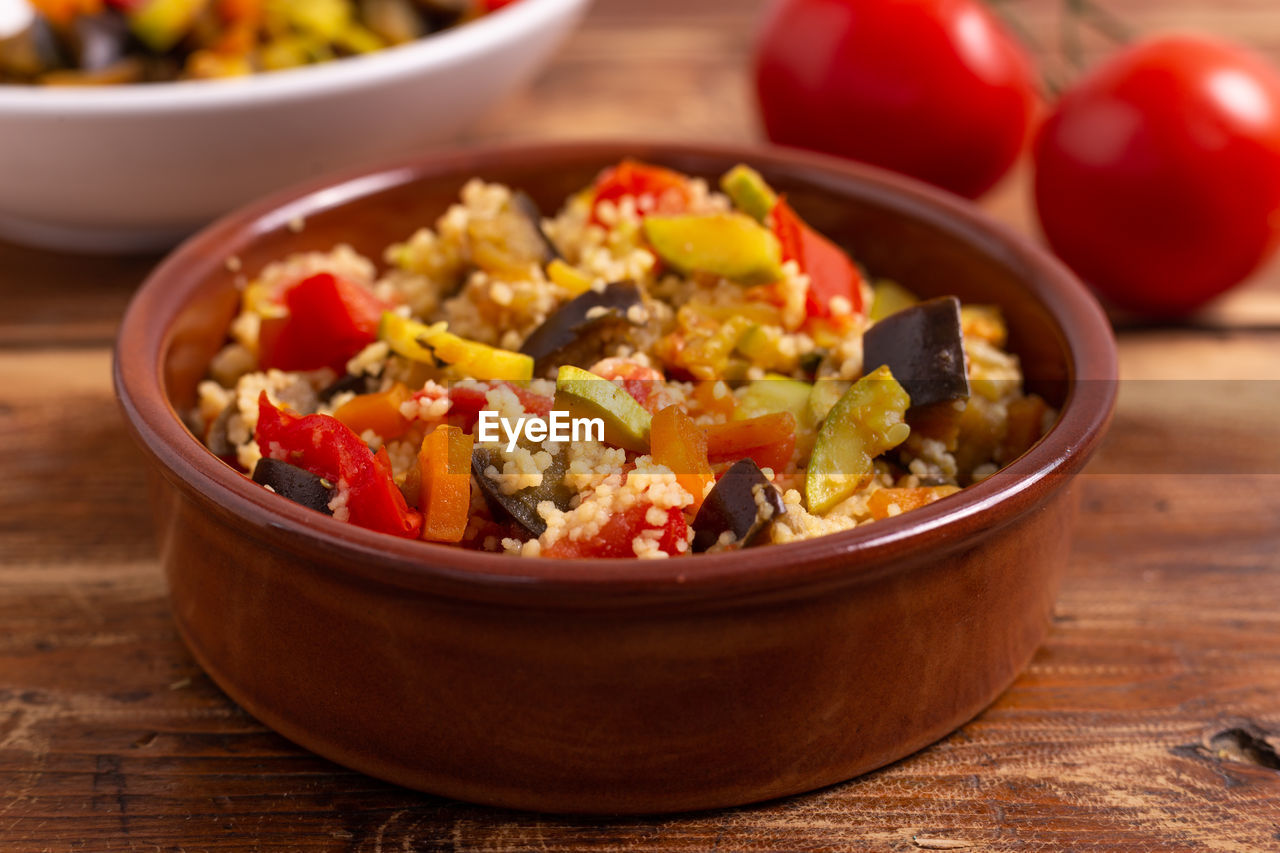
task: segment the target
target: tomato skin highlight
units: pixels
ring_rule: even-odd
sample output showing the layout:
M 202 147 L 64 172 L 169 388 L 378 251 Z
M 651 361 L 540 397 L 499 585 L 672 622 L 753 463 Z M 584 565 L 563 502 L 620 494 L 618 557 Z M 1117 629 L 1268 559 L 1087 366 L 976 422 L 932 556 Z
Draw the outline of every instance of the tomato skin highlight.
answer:
M 1056 253 L 1102 295 L 1121 308 L 1157 317 L 1185 316 L 1247 277 L 1276 249 L 1280 230 L 1280 74 L 1264 61 L 1228 43 L 1199 36 L 1177 35 L 1141 42 L 1113 57 L 1067 92 L 1043 126 L 1035 144 L 1035 198 L 1043 232 Z
M 376 340 L 380 317 L 388 307 L 365 288 L 323 271 L 302 280 L 285 289 L 281 300 L 289 312 L 282 316 L 263 318 L 259 335 L 259 362 L 264 369 L 311 370 L 328 367 L 340 373 L 345 372 L 345 363 L 365 346 Z
M 667 214 L 676 214 L 684 212 L 691 198 L 688 181 L 684 175 L 669 169 L 640 162 L 630 159 L 625 159 L 616 166 L 606 169 L 598 176 L 593 188 L 591 223 L 602 224 L 596 213 L 597 206 L 603 201 L 617 202 L 624 197 L 650 197 L 657 206 L 655 210 Z
M 889 168 L 972 198 L 982 195 L 1008 171 L 1025 146 L 1038 101 L 1032 66 L 1023 49 L 977 0 L 781 0 L 766 23 L 755 49 L 755 90 L 766 132 L 773 142 L 820 151 Z

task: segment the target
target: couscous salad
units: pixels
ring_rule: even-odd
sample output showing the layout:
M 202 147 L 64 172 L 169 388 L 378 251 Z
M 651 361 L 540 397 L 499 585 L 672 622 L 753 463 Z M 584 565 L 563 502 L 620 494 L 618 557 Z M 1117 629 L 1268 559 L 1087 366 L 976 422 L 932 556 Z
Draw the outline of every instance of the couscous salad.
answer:
M 666 557 L 798 540 L 840 531 L 929 504 L 995 472 L 1033 445 L 1057 415 L 1040 397 L 1023 392 L 1019 360 L 1005 349 L 1007 331 L 999 310 L 946 297 L 923 301 L 893 282 L 878 280 L 809 224 L 750 167 L 737 166 L 717 185 L 656 166 L 627 160 L 606 170 L 549 218 L 520 190 L 474 179 L 439 220 L 387 248 L 381 265 L 347 247 L 284 258 L 249 277 L 226 343 L 201 386 L 193 425 L 210 449 L 266 488 L 337 519 L 388 534 L 528 557 Z

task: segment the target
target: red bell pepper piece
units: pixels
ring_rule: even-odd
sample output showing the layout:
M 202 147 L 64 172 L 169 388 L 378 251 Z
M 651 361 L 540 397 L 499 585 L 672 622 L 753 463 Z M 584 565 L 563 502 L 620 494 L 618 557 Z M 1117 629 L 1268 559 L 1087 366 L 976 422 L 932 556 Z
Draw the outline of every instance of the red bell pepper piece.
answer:
M 836 295 L 848 299 L 854 313 L 864 313 L 860 271 L 843 250 L 804 222 L 780 196 L 771 213 L 770 219 L 774 233 L 780 241 L 783 261 L 794 260 L 810 280 L 806 303 L 808 316 L 821 317 L 831 316 L 830 303 Z
M 543 552 L 545 556 L 567 558 L 616 557 L 621 558 L 632 558 L 636 557 L 632 544 L 635 537 L 645 530 L 653 527 L 647 520 L 647 514 L 652 504 L 642 503 L 609 518 L 595 537 L 587 540 L 572 540 L 565 538 L 558 541 Z M 681 553 L 679 543 L 687 540 L 687 523 L 682 510 L 678 508 L 667 509 L 667 516 L 658 545 L 659 549 L 673 556 Z
M 262 318 L 259 336 L 259 362 L 262 367 L 293 371 L 328 367 L 344 373 L 346 361 L 376 339 L 380 320 L 388 306 L 364 288 L 328 273 L 317 273 L 287 288 L 282 295 L 288 313 L 284 316 Z
M 667 214 L 683 213 L 687 208 L 691 198 L 688 180 L 684 175 L 669 169 L 642 163 L 626 158 L 621 163 L 602 172 L 595 183 L 591 221 L 595 224 L 602 224 L 596 213 L 597 206 L 603 201 L 616 202 L 627 195 L 636 198 L 647 195 L 654 199 L 657 211 Z
M 288 462 L 336 484 L 343 483 L 348 491 L 347 507 L 350 522 L 361 527 L 406 538 L 419 538 L 423 524 L 422 515 L 410 507 L 392 478 L 392 467 L 384 447 L 375 455 L 354 432 L 335 418 L 321 414 L 301 416 L 276 408 L 263 391 L 259 398 L 259 420 L 254 433 L 263 455 Z

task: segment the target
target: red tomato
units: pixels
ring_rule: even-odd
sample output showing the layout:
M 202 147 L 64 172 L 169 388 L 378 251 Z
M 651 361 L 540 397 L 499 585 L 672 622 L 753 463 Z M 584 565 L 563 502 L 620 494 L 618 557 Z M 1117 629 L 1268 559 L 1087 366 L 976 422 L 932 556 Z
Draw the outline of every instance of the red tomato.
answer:
M 1090 284 L 1120 307 L 1165 317 L 1186 314 L 1243 279 L 1275 249 L 1280 231 L 1280 78 L 1270 65 L 1232 45 L 1198 36 L 1171 36 L 1137 44 L 1114 57 L 1066 93 L 1041 130 L 1035 148 L 1035 194 L 1042 228 L 1053 249 Z
M 776 142 L 821 151 L 894 169 L 972 198 L 981 195 L 1008 171 L 1025 144 L 1037 99 L 1032 68 L 1022 49 L 976 0 L 782 0 L 766 23 L 754 57 L 756 92 L 768 136 Z
M 862 276 L 855 264 L 841 248 L 802 221 L 783 198 L 779 198 L 770 215 L 773 231 L 780 241 L 783 260 L 795 260 L 802 271 L 810 277 L 810 285 L 806 297 L 806 310 L 809 316 L 826 317 L 831 315 L 830 301 L 837 296 L 845 298 L 854 313 L 863 313 Z
M 635 557 L 632 541 L 641 532 L 652 527 L 647 518 L 647 514 L 652 505 L 645 503 L 635 505 L 623 512 L 610 517 L 596 536 L 589 540 L 579 540 L 561 539 L 544 552 L 544 556 L 566 558 Z M 667 515 L 658 544 L 659 549 L 670 555 L 682 554 L 679 543 L 684 542 L 687 534 L 687 525 L 682 510 L 675 508 L 667 509 Z
M 625 159 L 616 166 L 606 169 L 597 178 L 594 187 L 592 222 L 600 224 L 595 212 L 595 205 L 607 200 L 615 203 L 622 198 L 629 196 L 639 200 L 645 199 L 654 205 L 654 210 L 668 214 L 683 213 L 690 199 L 688 178 L 673 170 Z

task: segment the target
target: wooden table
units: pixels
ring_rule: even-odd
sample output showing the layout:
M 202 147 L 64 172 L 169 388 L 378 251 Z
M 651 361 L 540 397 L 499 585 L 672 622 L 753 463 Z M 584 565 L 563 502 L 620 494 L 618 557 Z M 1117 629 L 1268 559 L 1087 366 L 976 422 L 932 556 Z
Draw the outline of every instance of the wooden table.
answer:
M 491 810 L 406 791 L 341 768 L 297 748 L 241 712 L 203 675 L 174 633 L 154 548 L 141 463 L 118 417 L 109 382 L 110 347 L 117 319 L 153 259 L 74 258 L 0 245 L 0 790 L 0 850 L 327 851 L 582 849 L 603 850 L 1280 850 L 1280 771 L 1273 747 L 1280 744 L 1280 428 L 1280 269 L 1274 267 L 1189 326 L 1126 328 L 1120 334 L 1125 381 L 1111 438 L 1085 480 L 1077 544 L 1049 639 L 1022 677 L 988 711 L 941 742 L 880 772 L 812 794 L 748 809 L 680 817 L 574 820 Z M 472 133 L 474 138 L 621 135 L 744 140 L 756 138 L 745 68 L 755 3 L 600 0 L 591 18 L 532 89 L 504 105 Z M 1248 40 L 1280 61 L 1280 21 L 1271 0 L 1130 0 L 1113 5 L 1145 26 L 1191 25 Z M 1025 175 L 1018 175 L 986 203 L 997 216 L 1029 229 Z M 1050 3 L 1025 6 L 1032 28 L 1051 27 Z

